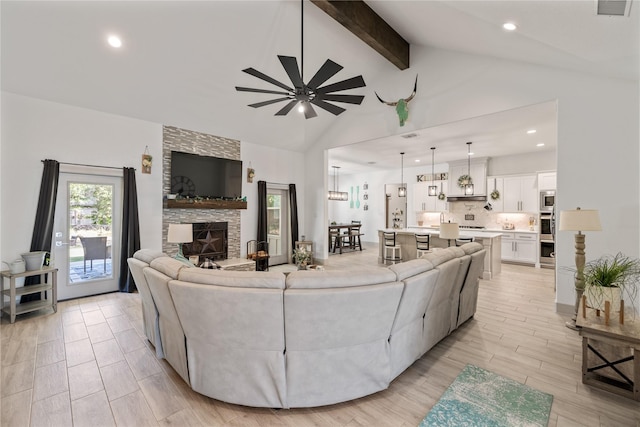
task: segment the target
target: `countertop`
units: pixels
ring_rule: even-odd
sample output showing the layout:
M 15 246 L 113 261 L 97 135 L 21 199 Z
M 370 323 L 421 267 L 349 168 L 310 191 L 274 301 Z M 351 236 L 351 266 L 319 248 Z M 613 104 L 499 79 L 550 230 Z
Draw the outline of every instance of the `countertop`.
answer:
M 494 231 L 482 229 L 460 229 L 460 237 L 494 238 L 502 235 L 504 231 L 502 230 L 498 231 Z M 428 234 L 438 236 L 440 231 L 436 228 L 424 227 L 408 227 L 410 228 L 396 229 L 389 228 L 378 230 L 384 232 L 395 232 L 399 234 L 413 234 L 417 233 Z M 510 232 L 516 230 L 509 230 Z
M 539 234 L 539 230 L 519 229 L 507 230 L 499 228 L 472 229 L 460 228 L 461 233 L 469 231 L 485 232 L 494 233 L 518 233 Z M 412 226 L 408 229 L 425 230 L 434 230 L 436 231 L 440 228 L 432 226 Z

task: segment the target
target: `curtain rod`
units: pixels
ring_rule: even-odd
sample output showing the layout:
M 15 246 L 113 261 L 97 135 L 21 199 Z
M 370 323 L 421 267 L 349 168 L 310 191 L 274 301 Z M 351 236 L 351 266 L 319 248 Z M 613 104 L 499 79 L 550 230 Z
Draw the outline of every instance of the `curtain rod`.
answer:
M 119 170 L 124 169 L 121 167 L 116 167 L 99 165 L 83 164 L 77 163 L 63 162 L 59 162 L 59 164 L 70 165 L 88 167 L 102 168 Z M 44 163 L 45 159 L 40 161 Z

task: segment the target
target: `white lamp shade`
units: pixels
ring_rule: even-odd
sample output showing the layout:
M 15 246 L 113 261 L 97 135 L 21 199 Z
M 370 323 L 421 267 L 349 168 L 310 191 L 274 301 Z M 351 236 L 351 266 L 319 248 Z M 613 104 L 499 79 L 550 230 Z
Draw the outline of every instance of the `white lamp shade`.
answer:
M 439 236 L 441 239 L 445 239 L 449 240 L 459 238 L 459 223 L 440 223 L 440 231 Z
M 598 210 L 577 209 L 575 210 L 566 210 L 560 212 L 559 231 L 602 231 Z
M 168 243 L 189 243 L 193 241 L 193 229 L 192 224 L 169 224 L 167 239 Z

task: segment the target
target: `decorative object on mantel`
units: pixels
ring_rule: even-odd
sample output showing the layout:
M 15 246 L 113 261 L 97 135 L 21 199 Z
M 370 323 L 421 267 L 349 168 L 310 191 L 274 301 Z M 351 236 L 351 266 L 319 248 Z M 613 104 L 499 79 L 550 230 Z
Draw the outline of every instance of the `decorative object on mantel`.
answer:
M 196 200 L 196 198 L 183 198 L 170 199 L 166 200 L 165 208 L 174 209 L 178 208 L 181 209 L 247 209 L 246 197 L 234 200 L 210 199 L 204 199 L 200 198 Z
M 474 194 L 474 187 L 471 176 L 470 175 L 470 158 L 471 154 L 470 149 L 472 142 L 467 142 L 468 150 L 468 168 L 467 181 L 464 186 L 464 193 L 467 197 Z M 460 183 L 460 178 L 458 182 Z
M 328 58 L 307 84 L 304 83 L 304 32 L 301 30 L 301 63 L 299 69 L 296 57 L 277 55 L 294 87 L 292 88 L 252 68 L 241 70 L 244 72 L 285 90 L 276 91 L 235 86 L 237 91 L 276 94 L 284 96 L 273 99 L 248 105 L 256 108 L 288 100 L 290 101 L 274 115 L 283 117 L 299 103 L 298 110 L 305 115 L 306 119 L 318 116 L 311 104 L 315 105 L 335 115 L 341 114 L 345 109 L 326 101 L 355 104 L 360 105 L 365 96 L 361 95 L 336 94 L 332 93 L 366 86 L 363 77 L 359 76 L 344 80 L 321 87 L 320 86 L 344 68 Z M 304 0 L 301 0 L 301 23 L 302 29 L 304 24 L 303 13 Z
M 578 231 L 575 235 L 575 247 L 576 251 L 575 258 L 576 269 L 575 278 L 575 284 L 576 298 L 574 306 L 574 315 L 571 321 L 564 323 L 569 328 L 577 331 L 576 320 L 580 301 L 585 288 L 584 274 L 585 260 L 585 235 L 581 233 L 584 231 L 602 231 L 598 210 L 583 210 L 579 207 L 575 210 L 560 211 L 559 231 Z
M 349 197 L 348 193 L 339 191 L 339 172 L 340 166 L 331 166 L 334 170 L 334 187 L 332 192 L 331 189 L 328 193 L 328 200 L 344 201 L 348 201 Z
M 150 174 L 151 173 L 152 161 L 152 157 L 149 153 L 148 146 L 145 146 L 145 149 L 143 154 L 142 155 L 142 165 L 141 169 L 142 173 L 146 174 Z
M 434 155 L 436 148 L 437 147 L 431 147 L 432 159 L 432 175 L 431 173 L 432 181 L 431 179 L 432 184 L 428 187 L 428 196 L 437 196 L 438 194 L 438 189 L 436 185 L 435 186 L 434 159 Z
M 491 200 L 499 200 L 500 198 L 500 193 L 497 189 L 496 178 L 494 178 L 494 188 L 493 190 L 490 194 Z
M 390 106 L 396 107 L 396 111 L 398 115 L 399 119 L 399 125 L 402 127 L 408 119 L 409 113 L 408 103 L 415 97 L 417 90 L 417 82 L 418 76 L 416 75 L 414 87 L 412 94 L 407 98 L 402 98 L 395 102 L 389 102 L 385 101 L 375 92 L 376 96 L 380 102 Z
M 406 197 L 407 189 L 404 183 L 403 176 L 403 157 L 405 153 L 401 151 L 401 181 L 400 185 L 398 189 L 398 197 Z

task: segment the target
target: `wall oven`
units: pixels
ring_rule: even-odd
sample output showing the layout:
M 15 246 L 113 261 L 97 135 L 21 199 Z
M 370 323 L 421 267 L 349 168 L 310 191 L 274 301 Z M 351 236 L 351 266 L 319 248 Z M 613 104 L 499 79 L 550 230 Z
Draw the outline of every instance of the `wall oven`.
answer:
M 541 191 L 540 194 L 539 208 L 540 212 L 552 212 L 555 204 L 555 191 Z
M 540 265 L 543 267 L 555 267 L 555 221 L 553 207 L 551 212 L 542 212 L 540 216 Z

